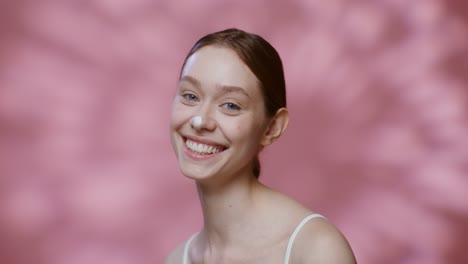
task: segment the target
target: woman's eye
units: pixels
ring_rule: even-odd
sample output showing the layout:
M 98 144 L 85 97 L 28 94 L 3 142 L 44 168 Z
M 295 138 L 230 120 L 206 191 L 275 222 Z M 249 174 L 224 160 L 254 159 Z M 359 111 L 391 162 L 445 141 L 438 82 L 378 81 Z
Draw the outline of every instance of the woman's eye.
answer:
M 226 103 L 222 105 L 223 107 L 224 108 L 231 111 L 238 110 L 242 109 L 237 105 L 233 103 Z
M 194 94 L 184 94 L 182 95 L 185 100 L 192 101 L 198 101 L 197 95 L 196 97 Z

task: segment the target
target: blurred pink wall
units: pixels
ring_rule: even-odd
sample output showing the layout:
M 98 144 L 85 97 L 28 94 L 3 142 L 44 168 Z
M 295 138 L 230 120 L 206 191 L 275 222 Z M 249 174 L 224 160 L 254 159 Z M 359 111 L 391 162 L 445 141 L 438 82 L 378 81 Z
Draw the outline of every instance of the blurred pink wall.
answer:
M 168 121 L 179 68 L 191 45 L 204 34 L 229 27 L 236 27 L 262 35 L 278 49 L 284 61 L 288 88 L 288 102 L 292 117 L 290 126 L 284 137 L 262 154 L 263 181 L 330 218 L 347 236 L 360 263 L 399 264 L 467 263 L 468 223 L 468 9 L 466 1 L 423 0 L 419 1 L 386 0 L 374 1 L 329 0 L 315 1 L 159 1 L 142 0 L 36 1 L 0 1 L 0 264 L 160 264 L 170 250 L 200 228 L 202 221 L 194 184 L 180 174 L 169 142 Z

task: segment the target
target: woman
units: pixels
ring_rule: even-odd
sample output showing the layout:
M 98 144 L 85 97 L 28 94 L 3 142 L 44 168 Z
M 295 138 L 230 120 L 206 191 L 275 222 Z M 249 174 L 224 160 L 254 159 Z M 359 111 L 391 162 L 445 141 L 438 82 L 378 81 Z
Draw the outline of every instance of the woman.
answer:
M 279 138 L 286 129 L 288 121 L 284 75 L 281 60 L 277 52 L 269 43 L 259 36 L 235 29 L 230 29 L 210 34 L 200 39 L 189 52 L 181 70 L 178 90 L 174 100 L 170 126 L 172 143 L 182 173 L 196 182 L 204 218 L 203 229 L 174 250 L 167 259 L 166 263 L 186 264 L 191 263 L 315 263 L 340 264 L 355 263 L 353 254 L 345 238 L 329 221 L 284 195 L 269 188 L 258 181 L 260 173 L 259 152 Z

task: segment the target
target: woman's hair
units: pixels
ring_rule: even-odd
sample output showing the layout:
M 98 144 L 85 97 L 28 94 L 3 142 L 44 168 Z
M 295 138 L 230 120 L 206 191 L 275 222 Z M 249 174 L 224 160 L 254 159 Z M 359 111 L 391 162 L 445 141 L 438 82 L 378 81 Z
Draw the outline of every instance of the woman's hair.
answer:
M 279 108 L 286 107 L 286 95 L 285 82 L 283 68 L 281 59 L 277 51 L 264 39 L 260 36 L 237 29 L 233 28 L 208 34 L 197 41 L 188 54 L 185 59 L 181 71 L 181 75 L 188 58 L 201 48 L 208 46 L 216 46 L 228 48 L 234 51 L 249 68 L 259 81 L 259 86 L 262 92 L 265 104 L 266 116 L 272 118 Z M 255 157 L 253 167 L 253 174 L 258 178 L 260 174 L 260 163 L 258 157 Z

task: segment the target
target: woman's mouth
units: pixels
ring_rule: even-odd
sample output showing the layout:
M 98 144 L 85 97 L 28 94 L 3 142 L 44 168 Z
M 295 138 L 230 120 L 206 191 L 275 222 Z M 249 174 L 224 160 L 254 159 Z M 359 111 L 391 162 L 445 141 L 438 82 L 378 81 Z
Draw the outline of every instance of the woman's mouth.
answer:
M 185 140 L 185 144 L 188 149 L 193 152 L 200 155 L 209 155 L 217 153 L 222 151 L 226 149 L 226 147 L 218 145 L 213 145 L 197 142 L 194 141 L 187 138 Z

